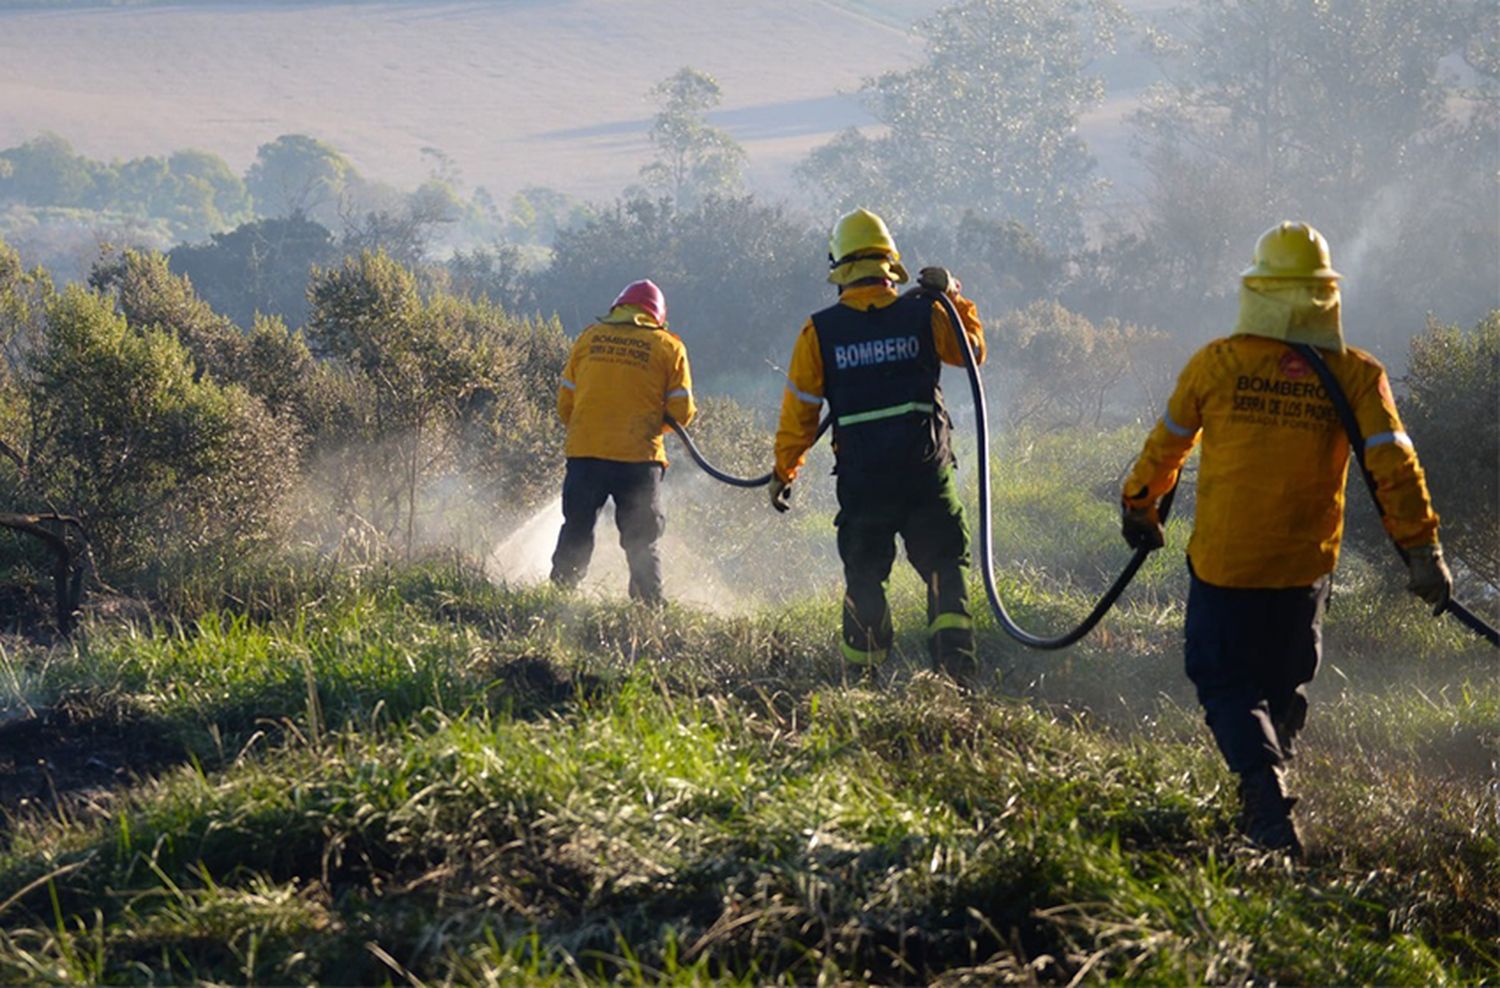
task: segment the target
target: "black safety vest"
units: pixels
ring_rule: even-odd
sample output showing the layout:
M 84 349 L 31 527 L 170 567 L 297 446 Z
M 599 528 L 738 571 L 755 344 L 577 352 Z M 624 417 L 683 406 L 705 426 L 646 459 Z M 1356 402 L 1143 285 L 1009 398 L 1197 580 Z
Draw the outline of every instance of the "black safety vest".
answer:
M 939 466 L 952 462 L 949 438 L 950 427 L 939 384 L 941 365 L 932 330 L 932 298 L 906 294 L 888 306 L 862 311 L 839 303 L 812 315 L 823 362 L 824 394 L 834 421 L 834 441 L 840 474 L 896 474 L 913 468 Z

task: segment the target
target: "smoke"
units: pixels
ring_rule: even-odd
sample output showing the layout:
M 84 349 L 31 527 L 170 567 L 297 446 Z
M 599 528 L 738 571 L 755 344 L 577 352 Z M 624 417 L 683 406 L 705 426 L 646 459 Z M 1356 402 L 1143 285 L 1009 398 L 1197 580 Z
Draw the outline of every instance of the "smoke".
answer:
M 352 442 L 324 453 L 304 472 L 289 512 L 300 541 L 332 557 L 356 563 L 400 556 L 407 551 L 408 532 L 413 556 L 455 552 L 482 560 L 491 580 L 513 586 L 534 586 L 547 581 L 562 517 L 560 496 L 521 517 L 507 513 L 502 490 L 520 489 L 491 476 L 487 483 L 455 465 L 423 478 L 417 486 L 415 511 L 411 511 L 400 470 L 404 436 L 377 442 Z M 658 544 L 667 599 L 722 614 L 743 614 L 754 606 L 785 597 L 768 561 L 779 554 L 764 529 L 774 523 L 759 496 L 728 490 L 693 471 L 674 469 L 660 492 L 668 526 Z M 581 592 L 600 599 L 623 599 L 628 592 L 628 568 L 615 523 L 613 505 L 606 504 L 595 528 L 595 550 Z M 782 539 L 796 537 L 782 530 Z
M 1414 190 L 1407 184 L 1393 184 L 1382 189 L 1361 215 L 1354 234 L 1339 251 L 1340 256 L 1335 258 L 1335 266 L 1345 277 L 1346 285 L 1355 288 L 1372 272 L 1372 262 L 1380 250 L 1388 251 L 1413 203 Z

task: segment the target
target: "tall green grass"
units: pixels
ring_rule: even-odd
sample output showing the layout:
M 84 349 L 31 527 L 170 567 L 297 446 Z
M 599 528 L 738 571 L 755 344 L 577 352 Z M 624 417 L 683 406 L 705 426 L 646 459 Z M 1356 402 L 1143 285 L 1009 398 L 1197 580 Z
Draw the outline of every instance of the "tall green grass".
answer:
M 153 623 L 96 622 L 73 648 L 8 650 L 8 704 L 22 688 L 36 707 L 64 705 L 128 731 L 147 722 L 183 746 L 180 765 L 133 781 L 111 799 L 10 816 L 0 865 L 0 983 L 545 983 L 612 980 L 638 984 L 1041 981 L 1479 983 L 1500 979 L 1493 932 L 1500 917 L 1500 829 L 1489 784 L 1500 698 L 1493 676 L 1426 690 L 1406 682 L 1317 704 L 1295 775 L 1312 850 L 1304 866 L 1250 850 L 1234 834 L 1232 783 L 1188 704 L 1140 701 L 1133 722 L 1072 709 L 1106 647 L 1017 696 L 1005 688 L 969 697 L 924 670 L 917 637 L 905 640 L 911 662 L 875 685 L 848 675 L 835 658 L 833 601 L 735 618 L 586 602 L 548 591 L 502 591 L 451 564 L 331 579 L 323 572 L 269 576 L 286 608 L 258 607 L 245 587 L 240 610 L 156 614 Z

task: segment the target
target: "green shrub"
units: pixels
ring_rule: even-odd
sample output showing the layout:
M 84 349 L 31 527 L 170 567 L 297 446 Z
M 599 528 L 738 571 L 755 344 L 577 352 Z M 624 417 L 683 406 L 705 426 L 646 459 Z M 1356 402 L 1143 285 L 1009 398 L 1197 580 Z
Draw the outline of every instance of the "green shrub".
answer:
M 244 389 L 197 376 L 186 348 L 166 329 L 136 327 L 114 312 L 105 298 L 74 286 L 50 301 L 40 341 L 9 371 L 23 382 L 7 394 L 7 419 L 22 423 L 27 476 L 8 480 L 7 501 L 34 506 L 50 505 L 82 518 L 103 572 L 113 579 L 138 579 L 171 562 L 210 565 L 222 556 L 273 538 L 278 528 L 278 509 L 293 475 L 296 449 L 290 430 Z
M 1011 428 L 1025 426 L 1045 431 L 1074 426 L 1099 427 L 1103 422 L 1132 418 L 1139 408 L 1135 389 L 1143 390 L 1154 405 L 1164 401 L 1169 383 L 1160 379 L 1162 334 L 1109 320 L 1096 324 L 1054 302 L 1039 301 L 991 321 L 988 334 L 990 354 L 986 367 L 990 403 L 1003 412 Z
M 1430 320 L 1426 331 L 1412 339 L 1410 366 L 1404 382 L 1409 394 L 1400 407 L 1425 469 L 1434 504 L 1442 519 L 1441 537 L 1449 552 L 1492 587 L 1500 589 L 1500 309 L 1496 309 L 1470 331 Z
M 560 429 L 553 409 L 558 378 L 568 346 L 557 324 L 514 319 L 492 303 L 439 293 L 424 300 L 412 273 L 384 254 L 366 252 L 333 269 L 316 272 L 310 291 L 313 309 L 309 330 L 311 341 L 325 361 L 321 380 L 338 385 L 337 398 L 324 408 L 329 433 L 314 432 L 313 441 L 321 459 L 312 479 L 343 515 L 342 532 L 363 531 L 374 538 L 373 548 L 396 544 L 410 555 L 425 531 L 452 545 L 475 520 L 470 508 L 488 516 L 512 503 L 527 503 L 555 485 Z

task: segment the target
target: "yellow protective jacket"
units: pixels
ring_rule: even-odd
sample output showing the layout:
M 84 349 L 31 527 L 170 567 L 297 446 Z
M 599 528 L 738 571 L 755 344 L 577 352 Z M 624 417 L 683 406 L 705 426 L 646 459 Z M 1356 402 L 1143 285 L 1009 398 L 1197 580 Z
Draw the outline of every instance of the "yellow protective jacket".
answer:
M 557 397 L 557 413 L 567 428 L 565 455 L 628 462 L 667 462 L 662 436 L 667 430 L 663 415 L 670 414 L 679 424 L 689 425 L 696 413 L 686 349 L 680 338 L 641 315 L 625 312 L 618 319 L 613 311 L 606 320 L 589 326 L 575 342 L 563 373 Z
M 824 399 L 824 371 L 819 341 L 813 322 L 809 317 L 795 343 L 788 372 L 788 385 L 784 393 L 775 445 L 775 473 L 784 482 L 791 482 L 795 477 L 816 434 Z M 885 308 L 898 298 L 897 290 L 887 283 L 847 287 L 840 295 L 840 304 L 861 310 Z M 945 311 L 935 300 L 932 307 L 932 326 L 937 352 L 943 362 L 956 366 L 964 366 L 962 350 Z M 951 298 L 958 312 L 978 364 L 984 363 L 986 351 L 982 325 L 973 302 L 954 293 Z
M 1282 341 L 1249 335 L 1233 335 L 1208 344 L 1191 358 L 1124 486 L 1123 501 L 1131 508 L 1151 507 L 1170 487 L 1201 433 L 1203 442 L 1197 489 L 1196 521 L 1187 552 L 1196 575 L 1206 582 L 1224 587 L 1279 588 L 1310 585 L 1336 566 L 1343 525 L 1344 489 L 1350 454 L 1347 438 L 1314 370 Z M 1366 463 L 1376 480 L 1385 526 L 1398 545 L 1409 547 L 1436 542 L 1438 518 L 1431 507 L 1422 469 L 1396 410 L 1388 379 L 1381 364 L 1365 352 L 1349 347 L 1343 353 L 1321 352 L 1348 397 L 1366 442 Z

